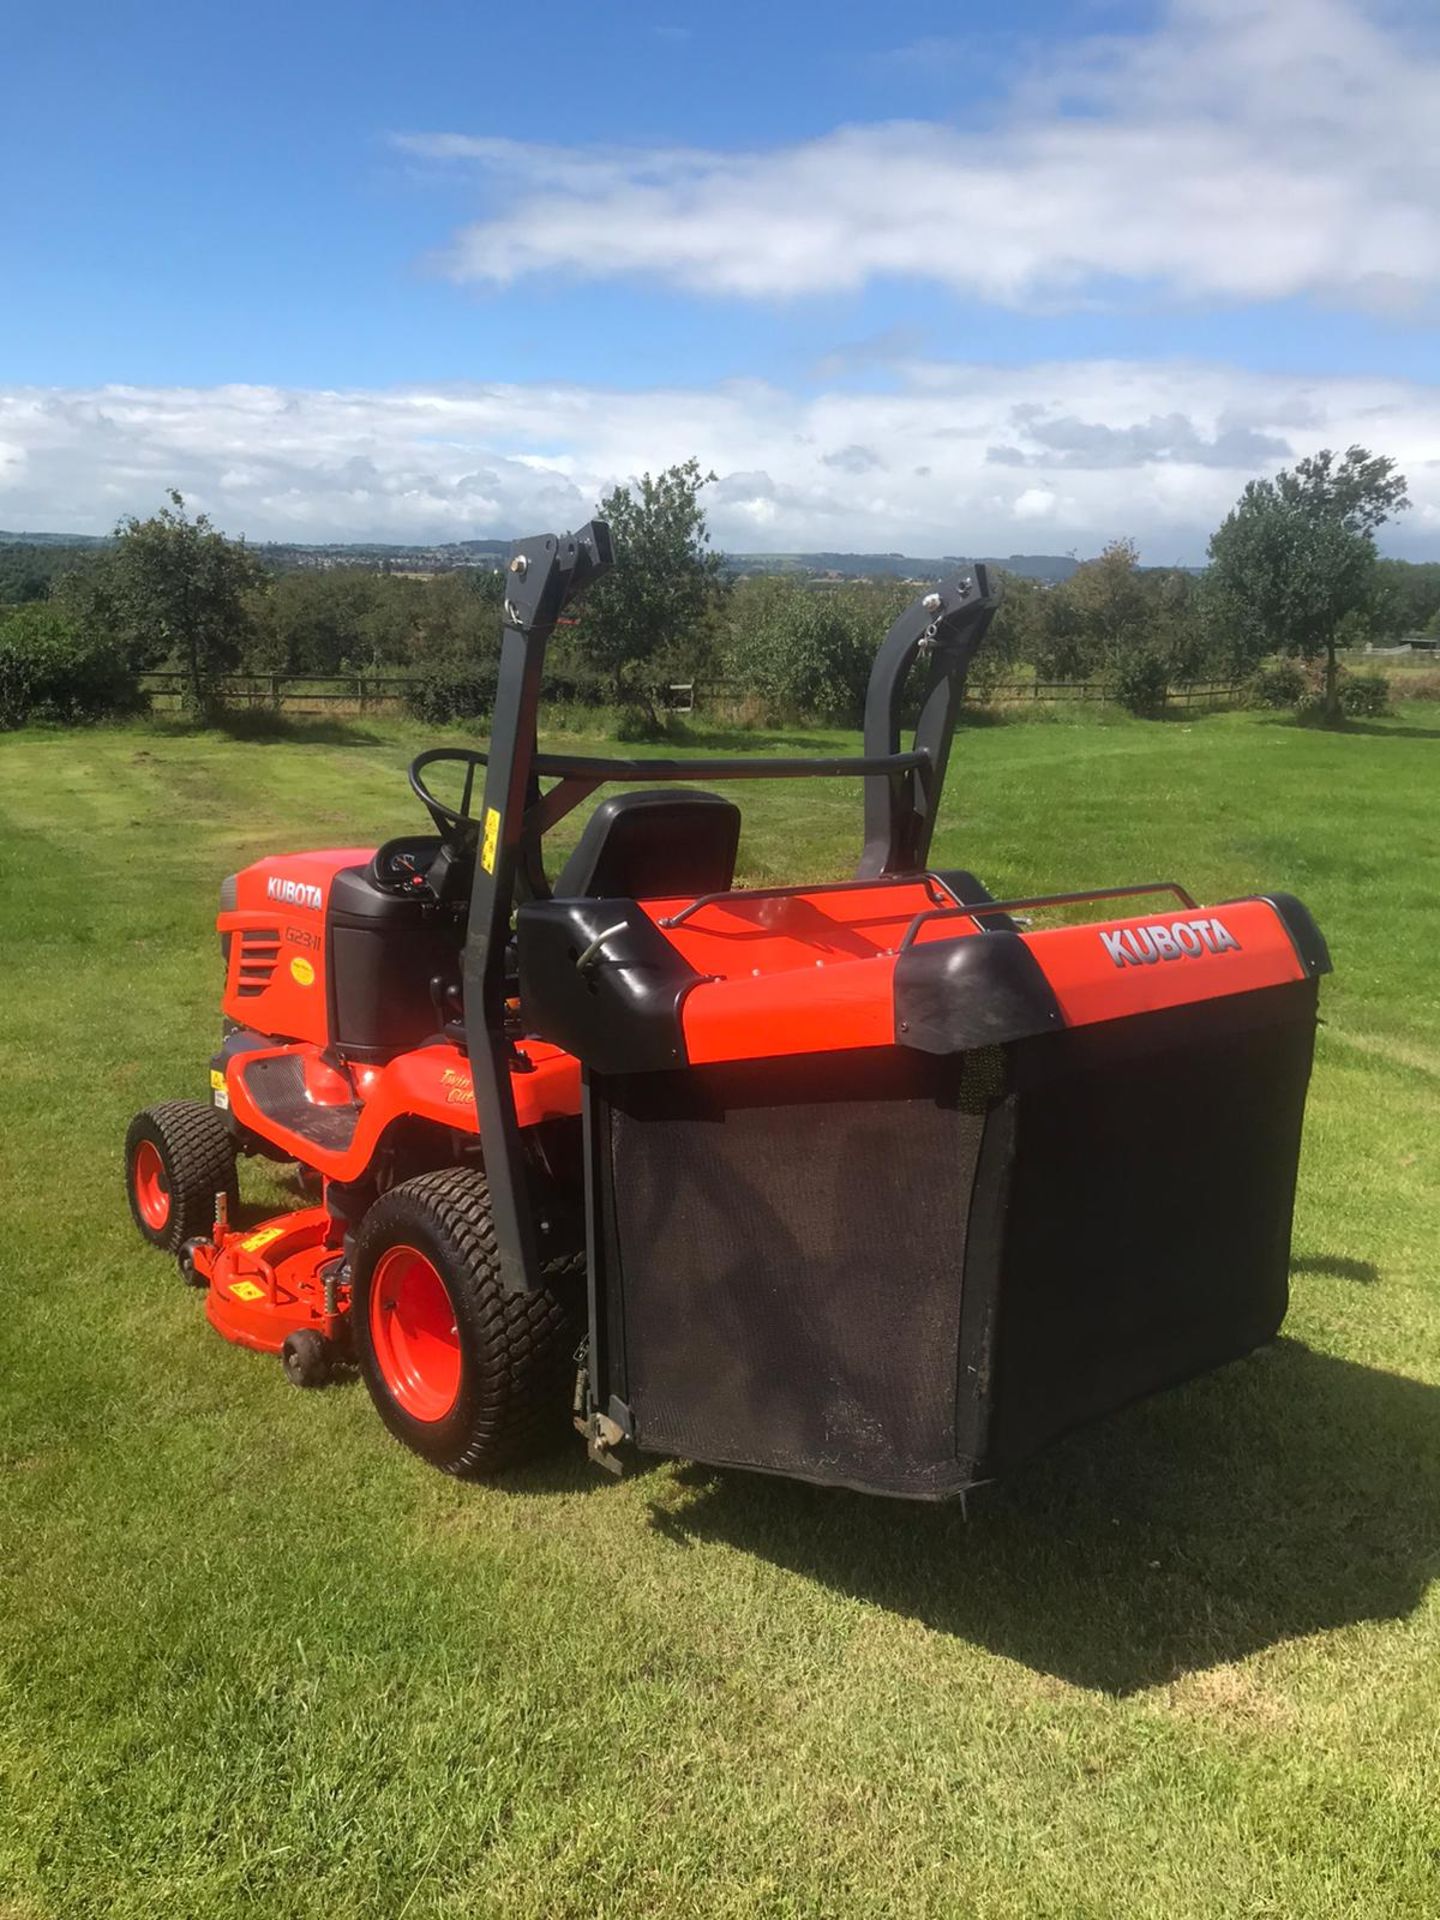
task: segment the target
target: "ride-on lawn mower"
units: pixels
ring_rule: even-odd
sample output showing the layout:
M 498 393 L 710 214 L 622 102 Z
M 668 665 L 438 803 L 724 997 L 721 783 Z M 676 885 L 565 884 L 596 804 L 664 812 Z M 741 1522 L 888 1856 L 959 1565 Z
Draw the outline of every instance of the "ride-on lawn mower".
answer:
M 224 1037 L 211 1066 L 212 1106 L 168 1101 L 137 1116 L 125 1143 L 129 1199 L 139 1230 L 206 1290 L 207 1317 L 226 1338 L 281 1357 L 302 1386 L 353 1355 L 391 1432 L 446 1471 L 481 1475 L 526 1458 L 570 1411 L 602 1464 L 624 1446 L 907 1497 L 944 1498 L 1004 1470 L 1065 1429 L 1244 1353 L 1276 1333 L 1286 1307 L 1289 1227 L 1325 945 L 1305 908 L 1283 893 L 1203 907 L 1172 881 L 997 902 L 970 872 L 930 870 L 929 847 L 966 671 L 998 604 L 980 566 L 951 578 L 897 619 L 874 662 L 860 756 L 664 761 L 539 754 L 535 722 L 546 645 L 557 619 L 611 559 L 606 526 L 520 542 L 510 563 L 490 753 L 444 747 L 419 754 L 409 772 L 435 833 L 259 861 L 223 883 Z M 739 808 L 686 782 L 840 776 L 863 781 L 865 841 L 854 880 L 735 890 Z M 294 1163 L 316 1203 L 244 1228 L 236 1220 L 238 1155 Z M 541 858 L 546 832 L 607 783 L 643 786 L 602 800 L 552 885 Z M 1148 898 L 1150 911 L 1036 929 L 1027 917 L 1054 906 Z M 446 766 L 459 797 L 433 790 Z

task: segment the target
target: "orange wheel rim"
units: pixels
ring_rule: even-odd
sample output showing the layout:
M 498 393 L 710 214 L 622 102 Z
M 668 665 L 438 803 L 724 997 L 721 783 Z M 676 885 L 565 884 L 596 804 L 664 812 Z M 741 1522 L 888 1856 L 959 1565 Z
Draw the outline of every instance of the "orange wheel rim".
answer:
M 457 1319 L 451 1296 L 436 1266 L 415 1248 L 402 1245 L 387 1250 L 377 1265 L 370 1290 L 369 1331 L 378 1369 L 391 1396 L 403 1411 L 419 1421 L 438 1422 L 452 1411 L 460 1392 L 462 1361 Z
M 137 1207 L 146 1225 L 158 1232 L 164 1230 L 170 1220 L 171 1196 L 168 1178 L 162 1155 L 154 1143 L 147 1140 L 140 1143 L 134 1159 L 132 1177 Z

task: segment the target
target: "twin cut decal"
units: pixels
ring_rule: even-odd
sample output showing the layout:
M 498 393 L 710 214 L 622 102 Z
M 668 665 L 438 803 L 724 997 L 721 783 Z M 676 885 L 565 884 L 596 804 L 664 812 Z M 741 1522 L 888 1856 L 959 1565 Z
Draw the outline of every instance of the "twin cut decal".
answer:
M 295 905 L 318 911 L 322 908 L 323 898 L 321 890 L 318 886 L 275 877 L 267 879 L 266 892 L 267 898 L 284 904 Z
M 1241 944 L 1217 917 L 1208 916 L 1174 923 L 1100 932 L 1100 938 L 1115 967 L 1144 965 L 1240 949 Z

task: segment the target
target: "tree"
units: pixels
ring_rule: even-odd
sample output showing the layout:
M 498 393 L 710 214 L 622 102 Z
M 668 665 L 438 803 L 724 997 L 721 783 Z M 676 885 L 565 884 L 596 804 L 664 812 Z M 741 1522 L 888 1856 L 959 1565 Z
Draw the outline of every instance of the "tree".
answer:
M 578 653 L 607 679 L 614 704 L 650 706 L 649 689 L 637 683 L 637 671 L 652 665 L 663 650 L 683 641 L 701 621 L 720 563 L 709 549 L 705 515 L 698 498 L 701 488 L 715 479 L 692 458 L 657 475 L 644 474 L 636 487 L 618 485 L 600 502 L 599 513 L 609 524 L 616 558 L 611 572 L 588 594 L 581 609 Z
M 1123 538 L 1111 541 L 1097 558 L 1080 564 L 1068 580 L 1036 592 L 1025 614 L 1030 652 L 1039 678 L 1065 680 L 1113 675 L 1140 650 L 1150 645 L 1154 623 L 1153 597 L 1140 570 L 1135 543 Z
M 117 641 L 141 671 L 171 660 L 187 675 L 187 703 L 198 716 L 209 719 L 221 704 L 219 677 L 237 665 L 252 618 L 247 596 L 264 580 L 263 570 L 244 544 L 218 533 L 204 514 L 188 518 L 182 496 L 172 489 L 167 496 L 171 504 L 145 521 L 129 515 L 117 525 L 115 546 L 90 570 L 73 578 L 81 616 Z
M 1040 650 L 1047 590 L 1041 581 L 998 568 L 992 570 L 991 584 L 1000 590 L 1000 606 L 990 625 L 983 644 L 972 663 L 967 676 L 967 685 L 977 692 L 985 691 L 1014 676 L 1018 662 L 1034 663 Z
M 1352 445 L 1341 460 L 1328 448 L 1269 479 L 1252 481 L 1211 541 L 1209 587 L 1249 666 L 1275 651 L 1311 660 L 1325 655 L 1324 716 L 1332 724 L 1341 719 L 1338 648 L 1345 621 L 1364 614 L 1373 601 L 1377 561 L 1374 530 L 1407 506 L 1406 483 L 1391 459 Z
M 0 606 L 25 604 L 46 600 L 60 577 L 89 563 L 92 557 L 88 549 L 62 545 L 45 545 L 22 542 L 0 543 Z
M 390 583 L 382 576 L 355 568 L 293 570 L 274 579 L 255 611 L 254 638 L 247 652 L 247 664 L 257 669 L 307 675 L 331 675 L 369 663 L 363 633 L 378 591 Z
M 1440 613 L 1440 562 L 1418 563 L 1386 558 L 1378 560 L 1375 571 L 1375 588 L 1369 622 L 1373 635 L 1384 640 L 1401 641 L 1423 632 Z
M 141 711 L 146 706 L 132 662 L 108 635 L 80 626 L 58 604 L 33 601 L 12 609 L 0 609 L 0 728 L 17 727 L 33 721 L 69 725 Z
M 1150 608 L 1150 644 L 1164 661 L 1167 684 L 1189 685 L 1223 670 L 1206 618 L 1201 583 L 1196 575 L 1178 568 L 1156 570 L 1145 576 Z
M 762 703 L 768 723 L 814 717 L 851 726 L 860 724 L 871 666 L 889 622 L 872 589 L 818 588 L 793 577 L 768 575 L 739 582 L 730 595 L 724 656 L 727 672 Z
M 1092 662 L 1102 671 L 1113 671 L 1123 657 L 1149 637 L 1150 611 L 1135 544 L 1126 537 L 1109 542 L 1097 559 L 1081 563 L 1062 590 L 1076 611 Z
M 1072 595 L 1066 591 L 1067 582 L 1047 587 L 1040 585 L 1029 606 L 1029 628 L 1020 657 L 1031 659 L 1038 680 L 1083 680 L 1098 667 L 1092 636 Z
M 416 610 L 418 629 L 409 650 L 417 661 L 448 660 L 467 670 L 483 663 L 493 667 L 499 658 L 504 592 L 503 575 L 488 569 L 448 572 L 424 583 Z

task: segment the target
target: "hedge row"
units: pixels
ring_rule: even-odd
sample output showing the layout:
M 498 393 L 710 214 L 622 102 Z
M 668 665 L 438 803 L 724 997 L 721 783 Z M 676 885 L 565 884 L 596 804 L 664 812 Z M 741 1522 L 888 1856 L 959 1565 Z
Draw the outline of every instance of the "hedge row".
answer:
M 53 604 L 38 602 L 18 607 L 0 619 L 0 730 L 32 723 L 71 725 L 140 713 L 148 704 L 135 664 L 114 641 L 86 633 Z M 854 723 L 861 708 L 874 640 L 847 611 L 816 596 L 798 630 L 793 618 L 783 636 L 758 624 L 734 659 L 737 679 L 767 718 L 819 718 Z M 492 658 L 468 663 L 438 662 L 420 676 L 408 700 L 413 714 L 427 725 L 439 726 L 489 716 L 495 702 L 497 662 Z M 1323 710 L 1323 679 L 1317 669 L 1282 660 L 1262 668 L 1250 681 L 1251 704 L 1313 718 Z M 1134 713 L 1151 714 L 1164 708 L 1167 677 L 1162 662 L 1152 653 L 1138 650 L 1110 674 L 1117 698 Z M 1351 719 L 1385 713 L 1393 690 L 1384 673 L 1342 671 L 1338 688 L 1342 712 Z M 547 698 L 559 704 L 602 705 L 609 689 L 599 678 L 562 673 L 547 679 Z
M 58 609 L 41 601 L 17 607 L 0 622 L 0 728 L 13 728 L 29 723 L 71 725 L 142 712 L 149 702 L 140 688 L 137 667 L 112 640 L 81 632 Z

